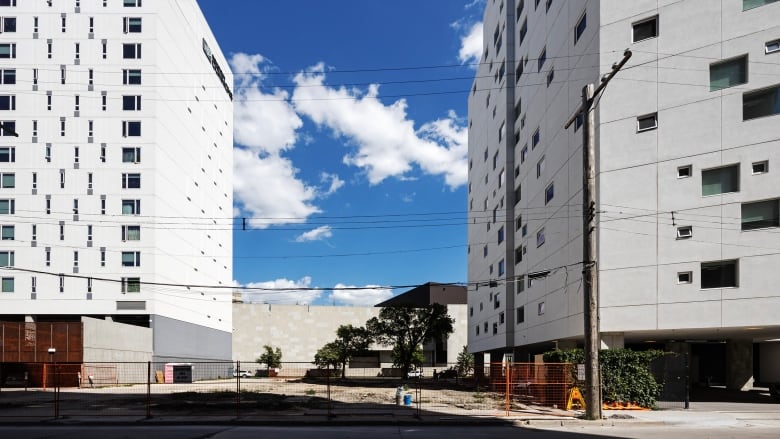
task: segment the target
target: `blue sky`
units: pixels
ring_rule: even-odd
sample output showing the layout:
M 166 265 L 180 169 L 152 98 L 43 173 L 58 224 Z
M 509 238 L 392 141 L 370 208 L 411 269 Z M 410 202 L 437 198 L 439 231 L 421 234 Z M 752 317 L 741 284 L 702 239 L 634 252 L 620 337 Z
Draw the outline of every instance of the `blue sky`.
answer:
M 245 217 L 248 227 L 234 231 L 234 280 L 239 285 L 273 290 L 245 294 L 245 300 L 274 303 L 371 305 L 404 291 L 376 287 L 420 284 L 427 282 L 466 282 L 467 130 L 466 101 L 474 73 L 472 64 L 482 51 L 481 18 L 484 5 L 481 0 L 396 0 L 272 1 L 198 0 L 201 7 L 235 75 L 234 213 L 240 226 Z M 311 286 L 325 291 L 310 291 Z

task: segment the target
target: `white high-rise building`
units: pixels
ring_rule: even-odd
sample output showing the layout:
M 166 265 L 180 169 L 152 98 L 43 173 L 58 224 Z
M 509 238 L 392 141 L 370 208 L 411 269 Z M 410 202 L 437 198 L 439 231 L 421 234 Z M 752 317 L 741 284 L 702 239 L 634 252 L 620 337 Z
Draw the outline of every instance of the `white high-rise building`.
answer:
M 0 141 L 0 265 L 13 267 L 1 270 L 0 321 L 76 321 L 85 316 L 152 328 L 154 360 L 231 359 L 231 319 L 232 243 L 232 72 L 195 0 L 0 0 L 0 119 L 6 127 Z
M 469 99 L 469 254 L 468 259 L 469 349 L 497 360 L 510 353 L 520 362 L 556 347 L 583 345 L 582 236 L 582 119 L 563 129 L 581 103 L 583 85 L 599 83 L 629 48 L 634 55 L 595 102 L 597 195 L 596 214 L 601 339 L 603 347 L 657 347 L 691 354 L 691 379 L 745 389 L 753 383 L 754 355 L 769 340 L 780 339 L 780 206 L 780 0 L 671 0 L 487 0 L 484 18 L 484 50 Z

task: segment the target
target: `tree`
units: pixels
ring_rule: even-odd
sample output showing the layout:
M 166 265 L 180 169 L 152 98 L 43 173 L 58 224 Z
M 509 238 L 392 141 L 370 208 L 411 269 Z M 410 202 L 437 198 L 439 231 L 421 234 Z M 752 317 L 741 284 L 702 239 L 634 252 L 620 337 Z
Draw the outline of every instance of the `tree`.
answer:
M 367 351 L 371 341 L 368 331 L 362 327 L 355 327 L 351 325 L 341 325 L 337 330 L 337 338 L 333 342 L 329 342 L 317 351 L 314 362 L 320 367 L 341 366 L 341 377 L 345 379 L 345 374 L 346 364 L 355 356 Z
M 273 368 L 280 368 L 282 361 L 282 353 L 280 347 L 273 348 L 269 345 L 264 345 L 263 347 L 264 351 L 256 360 L 257 363 L 262 363 L 267 365 L 267 369 L 269 370 Z
M 458 376 L 464 377 L 468 375 L 473 371 L 474 367 L 474 355 L 468 352 L 467 346 L 463 346 L 463 350 L 459 353 L 456 362 L 456 369 Z
M 371 319 L 366 323 L 366 327 L 373 338 L 379 343 L 393 346 L 392 354 L 394 366 L 402 368 L 403 375 L 406 376 L 412 365 L 421 363 L 420 346 L 434 339 L 442 339 L 453 332 L 454 319 L 448 315 L 446 305 L 432 304 L 424 307 L 401 306 L 397 307 L 386 307 L 381 310 L 379 316 Z

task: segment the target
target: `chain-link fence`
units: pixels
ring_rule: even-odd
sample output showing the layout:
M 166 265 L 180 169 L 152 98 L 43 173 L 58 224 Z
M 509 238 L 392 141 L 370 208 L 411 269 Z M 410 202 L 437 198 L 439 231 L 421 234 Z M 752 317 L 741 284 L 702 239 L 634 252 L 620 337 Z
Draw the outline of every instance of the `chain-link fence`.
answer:
M 153 362 L 121 363 L 5 363 L 0 370 L 0 417 L 55 417 L 110 416 L 153 417 L 163 416 L 232 417 L 317 415 L 330 417 L 370 415 L 375 416 L 417 416 L 436 415 L 459 416 L 504 416 L 538 406 L 565 408 L 566 396 L 570 388 L 570 364 L 491 364 L 466 377 L 458 376 L 453 367 L 425 368 L 406 378 L 395 368 L 364 368 L 320 369 L 310 363 L 283 363 L 279 368 L 268 368 L 255 362 L 224 362 L 160 363 Z

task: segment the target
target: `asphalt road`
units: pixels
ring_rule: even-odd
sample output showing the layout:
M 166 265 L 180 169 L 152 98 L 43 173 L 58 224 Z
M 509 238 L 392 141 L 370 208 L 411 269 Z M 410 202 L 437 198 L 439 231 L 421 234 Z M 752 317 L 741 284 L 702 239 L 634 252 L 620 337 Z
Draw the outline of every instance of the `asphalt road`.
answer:
M 403 426 L 286 427 L 260 427 L 242 426 L 236 427 L 204 426 L 42 426 L 0 427 L 0 438 L 50 439 L 104 439 L 108 437 L 115 439 L 133 438 L 156 439 L 243 439 L 272 438 L 297 439 L 301 438 L 342 439 L 480 439 L 516 437 L 526 439 L 610 438 L 667 439 L 672 435 L 686 439 L 713 438 L 778 438 L 778 429 L 770 427 L 733 427 L 703 428 L 699 426 L 601 426 L 543 427 L 474 426 L 470 427 L 438 426 L 415 427 Z

